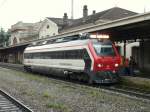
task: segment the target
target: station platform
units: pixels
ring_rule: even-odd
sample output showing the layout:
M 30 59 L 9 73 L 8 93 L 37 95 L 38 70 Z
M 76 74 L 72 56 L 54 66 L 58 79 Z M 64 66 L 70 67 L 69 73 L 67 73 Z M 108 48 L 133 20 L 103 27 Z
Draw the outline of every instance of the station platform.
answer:
M 120 82 L 122 85 L 134 88 L 138 88 L 142 90 L 146 90 L 150 91 L 150 78 L 146 78 L 137 76 L 121 76 L 121 78 Z

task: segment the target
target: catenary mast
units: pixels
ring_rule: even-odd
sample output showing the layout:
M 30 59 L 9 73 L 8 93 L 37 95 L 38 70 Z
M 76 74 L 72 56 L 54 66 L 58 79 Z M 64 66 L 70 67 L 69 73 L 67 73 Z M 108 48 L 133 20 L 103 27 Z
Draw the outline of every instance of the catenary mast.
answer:
M 74 7 L 74 0 L 71 0 L 71 19 L 75 18 L 73 17 L 74 15 L 74 9 L 73 11 Z

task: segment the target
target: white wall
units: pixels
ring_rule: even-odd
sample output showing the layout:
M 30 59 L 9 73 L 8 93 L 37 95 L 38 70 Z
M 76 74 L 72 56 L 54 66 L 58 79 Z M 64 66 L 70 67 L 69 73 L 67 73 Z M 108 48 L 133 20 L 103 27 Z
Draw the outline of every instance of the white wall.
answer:
M 126 46 L 126 58 L 130 58 L 130 57 L 132 54 L 132 47 L 137 46 L 139 46 L 139 42 L 134 42 L 132 43 L 127 43 Z M 124 56 L 124 43 L 117 43 L 119 44 L 115 44 L 121 47 L 121 56 Z
M 43 23 L 40 29 L 39 34 L 39 38 L 42 39 L 40 38 L 45 38 L 49 36 L 53 36 L 58 34 L 58 28 L 57 24 L 50 20 L 46 18 Z M 49 28 L 46 27 L 49 26 Z

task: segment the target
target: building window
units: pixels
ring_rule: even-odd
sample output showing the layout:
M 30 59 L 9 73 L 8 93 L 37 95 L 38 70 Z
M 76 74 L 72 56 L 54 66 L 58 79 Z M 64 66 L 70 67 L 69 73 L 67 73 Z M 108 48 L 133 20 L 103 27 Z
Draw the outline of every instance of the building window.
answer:
M 15 36 L 13 40 L 13 45 L 16 45 L 17 44 L 17 40 Z
M 74 50 L 70 50 L 64 51 L 55 51 L 45 52 L 31 53 L 25 53 L 24 56 L 25 59 L 84 59 L 82 58 L 86 59 L 90 59 L 90 58 L 86 50 L 78 49 Z
M 49 25 L 47 25 L 47 29 L 49 29 Z
M 50 35 L 46 35 L 47 38 L 51 36 Z

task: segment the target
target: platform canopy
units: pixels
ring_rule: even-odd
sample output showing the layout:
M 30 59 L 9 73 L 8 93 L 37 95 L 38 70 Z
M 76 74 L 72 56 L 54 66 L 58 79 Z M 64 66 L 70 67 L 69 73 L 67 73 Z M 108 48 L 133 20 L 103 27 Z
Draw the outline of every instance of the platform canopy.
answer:
M 78 29 L 62 33 L 63 34 L 57 35 L 60 36 L 65 36 L 74 35 L 79 33 L 90 32 L 96 32 L 104 34 L 109 34 L 112 40 L 117 41 L 128 40 L 141 39 L 150 39 L 150 12 L 147 13 L 139 14 L 132 16 L 121 19 L 116 20 L 108 22 L 101 24 L 92 25 L 87 27 L 82 28 L 78 28 Z
M 29 44 L 30 43 L 26 43 L 24 44 L 20 44 L 12 46 L 0 48 L 0 52 L 17 52 L 19 50 L 24 50 Z
M 11 46 L 7 48 L 3 48 L 1 49 L 6 49 L 16 47 L 27 45 L 34 42 L 38 42 L 48 40 L 54 38 L 59 38 L 67 36 L 77 35 L 78 34 L 87 32 L 89 33 L 98 32 L 98 33 L 110 35 L 110 39 L 114 41 L 118 41 L 133 40 L 143 40 L 150 39 L 150 12 L 147 13 L 139 14 L 132 16 L 121 19 L 116 20 L 103 23 L 95 24 L 88 26 L 84 27 L 80 27 L 77 29 L 64 32 L 59 34 L 55 36 L 49 37 L 47 38 L 30 41 L 22 44 L 14 45 L 16 46 Z

